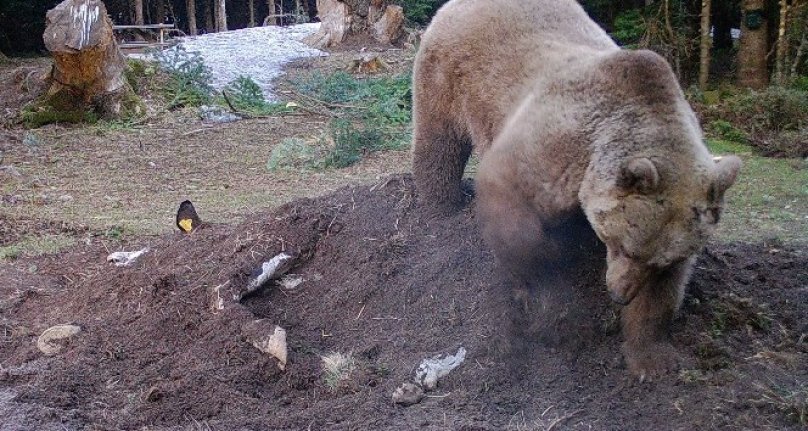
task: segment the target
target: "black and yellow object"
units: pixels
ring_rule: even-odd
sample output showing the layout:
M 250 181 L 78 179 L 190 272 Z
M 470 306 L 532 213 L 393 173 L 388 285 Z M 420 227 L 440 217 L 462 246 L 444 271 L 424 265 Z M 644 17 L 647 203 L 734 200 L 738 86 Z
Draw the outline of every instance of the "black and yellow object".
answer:
M 201 226 L 202 223 L 191 201 L 187 200 L 180 204 L 176 217 L 176 223 L 178 228 L 185 233 L 190 233 Z

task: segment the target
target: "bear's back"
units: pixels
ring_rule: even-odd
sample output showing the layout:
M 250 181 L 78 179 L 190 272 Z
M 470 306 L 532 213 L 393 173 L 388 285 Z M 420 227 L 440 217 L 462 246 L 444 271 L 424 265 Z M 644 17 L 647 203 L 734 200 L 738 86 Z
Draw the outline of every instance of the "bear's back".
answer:
M 414 96 L 422 111 L 436 113 L 445 112 L 457 130 L 470 137 L 479 150 L 484 151 L 501 129 L 505 119 L 526 95 L 554 84 L 559 78 L 586 71 L 596 58 L 619 49 L 604 31 L 592 21 L 575 0 L 451 0 L 440 9 L 422 38 L 414 69 Z
M 437 13 L 424 37 L 425 41 L 431 38 L 444 39 L 448 42 L 458 42 L 476 40 L 486 43 L 488 49 L 499 51 L 522 39 L 544 40 L 573 45 L 585 46 L 595 49 L 611 50 L 617 47 L 609 36 L 596 24 L 591 20 L 581 6 L 575 0 L 454 0 L 445 4 Z

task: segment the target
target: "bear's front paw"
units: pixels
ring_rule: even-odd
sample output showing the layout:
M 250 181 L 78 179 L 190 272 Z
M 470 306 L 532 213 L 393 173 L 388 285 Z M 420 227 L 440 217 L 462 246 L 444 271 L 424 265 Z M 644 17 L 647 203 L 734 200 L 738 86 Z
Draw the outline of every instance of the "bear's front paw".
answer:
M 677 351 L 668 343 L 644 343 L 640 346 L 627 343 L 623 344 L 623 352 L 628 369 L 630 373 L 638 377 L 640 381 L 653 380 L 671 372 L 678 370 L 681 363 L 681 357 Z

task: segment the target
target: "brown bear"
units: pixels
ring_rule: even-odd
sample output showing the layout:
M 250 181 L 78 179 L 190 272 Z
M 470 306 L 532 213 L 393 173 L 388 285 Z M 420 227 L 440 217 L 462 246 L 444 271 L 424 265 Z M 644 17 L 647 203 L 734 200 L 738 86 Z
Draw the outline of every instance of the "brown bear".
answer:
M 477 215 L 486 241 L 502 265 L 518 278 L 529 278 L 573 244 L 558 244 L 546 233 L 582 213 L 607 249 L 606 287 L 612 299 L 622 305 L 623 351 L 630 372 L 645 378 L 672 368 L 674 355 L 667 338 L 670 323 L 681 302 L 694 257 L 718 222 L 726 189 L 734 183 L 741 161 L 732 155 L 715 161 L 703 144 L 700 127 L 668 63 L 654 52 L 621 50 L 574 0 L 452 0 L 439 10 L 423 37 L 415 62 L 413 82 L 414 112 L 413 170 L 420 202 L 442 212 L 457 207 L 462 201 L 460 182 L 473 147 L 482 155 L 475 182 Z

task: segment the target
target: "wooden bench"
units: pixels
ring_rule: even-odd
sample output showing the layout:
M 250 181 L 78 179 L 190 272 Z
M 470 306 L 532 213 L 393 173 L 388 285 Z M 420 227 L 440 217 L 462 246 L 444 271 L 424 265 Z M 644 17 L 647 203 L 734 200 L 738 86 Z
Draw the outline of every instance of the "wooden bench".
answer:
M 156 47 L 160 49 L 173 45 L 174 43 L 170 42 L 166 42 L 166 33 L 173 30 L 177 30 L 175 24 L 150 24 L 146 25 L 113 25 L 113 31 L 124 31 L 128 30 L 147 31 L 155 31 L 159 33 L 159 41 L 155 42 L 137 41 L 120 43 L 119 46 L 122 49 L 128 49 L 132 50 Z

